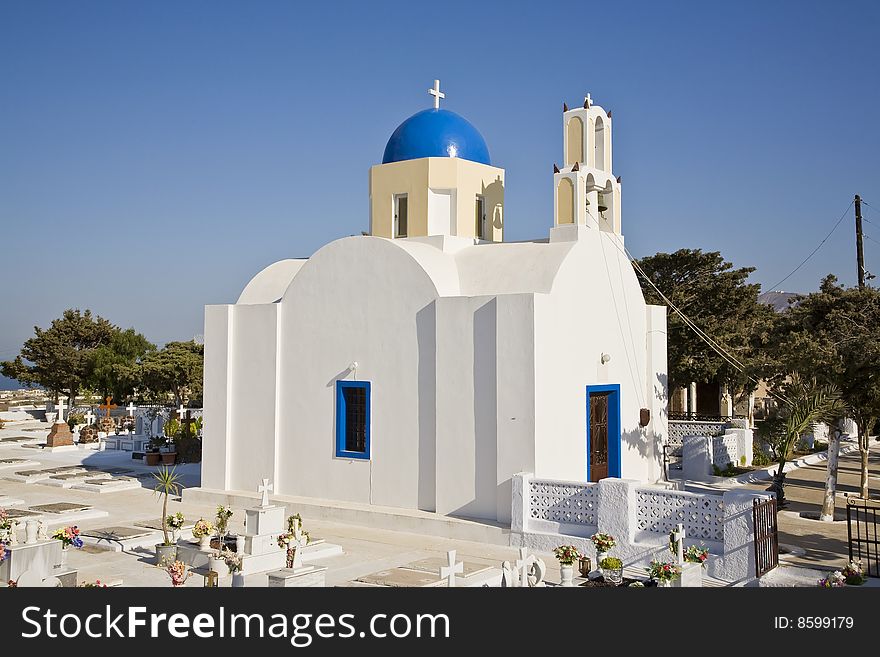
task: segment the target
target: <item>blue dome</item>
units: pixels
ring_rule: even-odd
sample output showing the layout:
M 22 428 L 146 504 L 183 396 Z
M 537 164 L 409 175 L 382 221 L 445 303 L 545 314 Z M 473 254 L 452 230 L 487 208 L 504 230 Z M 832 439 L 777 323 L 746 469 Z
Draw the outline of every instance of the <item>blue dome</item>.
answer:
M 447 110 L 430 108 L 414 114 L 400 125 L 391 136 L 384 151 L 383 164 L 393 162 L 429 157 L 456 157 L 489 165 L 490 159 L 488 148 L 483 137 L 472 124 L 458 114 Z

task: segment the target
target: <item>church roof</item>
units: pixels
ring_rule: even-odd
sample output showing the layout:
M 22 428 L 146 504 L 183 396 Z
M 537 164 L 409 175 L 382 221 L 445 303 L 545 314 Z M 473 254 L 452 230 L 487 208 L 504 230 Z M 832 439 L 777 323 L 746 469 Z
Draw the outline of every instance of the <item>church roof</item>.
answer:
M 432 108 L 418 112 L 399 125 L 388 140 L 383 157 L 383 164 L 427 157 L 456 157 L 484 164 L 491 164 L 487 143 L 477 129 L 468 121 L 461 116 L 449 110 Z

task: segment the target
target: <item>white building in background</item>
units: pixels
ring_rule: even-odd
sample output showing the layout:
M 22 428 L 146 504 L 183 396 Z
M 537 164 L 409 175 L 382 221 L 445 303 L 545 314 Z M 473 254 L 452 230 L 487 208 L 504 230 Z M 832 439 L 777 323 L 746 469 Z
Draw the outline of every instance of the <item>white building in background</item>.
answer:
M 647 305 L 623 247 L 619 182 L 612 173 L 612 116 L 590 101 L 563 114 L 565 165 L 554 176 L 555 219 L 548 239 L 504 243 L 504 170 L 492 165 L 481 134 L 461 116 L 440 107 L 437 95 L 434 107 L 415 114 L 397 128 L 386 146 L 383 162 L 370 170 L 370 235 L 337 239 L 307 259 L 278 261 L 254 276 L 235 304 L 206 306 L 203 491 L 254 490 L 264 476 L 273 479 L 276 494 L 439 512 L 443 514 L 510 522 L 512 475 L 526 470 L 537 477 L 591 482 L 608 475 L 653 482 L 662 478 L 662 446 L 666 433 L 666 308 Z

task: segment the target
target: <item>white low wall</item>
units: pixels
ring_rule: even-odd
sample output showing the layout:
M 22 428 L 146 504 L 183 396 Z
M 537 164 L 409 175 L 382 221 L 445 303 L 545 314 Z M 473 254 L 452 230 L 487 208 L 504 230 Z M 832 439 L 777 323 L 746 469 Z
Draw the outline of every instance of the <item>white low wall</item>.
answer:
M 679 523 L 684 525 L 687 545 L 702 545 L 710 550 L 708 575 L 730 582 L 745 582 L 755 578 L 752 508 L 754 498 L 770 498 L 770 494 L 747 491 L 728 491 L 721 495 L 700 494 L 648 486 L 633 480 L 609 478 L 593 483 L 537 479 L 530 472 L 514 475 L 511 535 L 511 545 L 520 545 L 547 552 L 562 544 L 574 544 L 581 552 L 595 558 L 595 551 L 589 538 L 596 531 L 612 534 L 618 543 L 612 552 L 628 565 L 645 565 L 654 557 L 668 558 L 668 536 Z

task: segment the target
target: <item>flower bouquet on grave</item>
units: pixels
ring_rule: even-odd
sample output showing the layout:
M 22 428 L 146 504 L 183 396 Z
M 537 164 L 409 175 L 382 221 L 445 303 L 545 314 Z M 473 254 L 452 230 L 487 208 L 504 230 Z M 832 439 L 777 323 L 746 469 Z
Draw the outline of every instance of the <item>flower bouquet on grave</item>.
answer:
M 80 531 L 77 526 L 70 526 L 56 530 L 51 537 L 61 541 L 63 549 L 68 549 L 70 546 L 78 549 L 83 547 L 83 542 L 79 535 L 80 535 Z
M 210 522 L 200 518 L 193 527 L 192 532 L 193 537 L 199 541 L 200 547 L 206 547 L 209 539 L 214 530 L 213 526 Z
M 844 578 L 847 585 L 853 585 L 858 586 L 864 584 L 867 580 L 860 560 L 855 560 L 848 563 L 841 573 Z
M 107 588 L 107 585 L 98 580 L 97 579 L 94 583 L 90 582 L 84 582 L 77 585 L 77 587 L 82 588 Z
M 191 574 L 187 569 L 186 563 L 180 561 L 176 561 L 166 567 L 166 571 L 171 578 L 172 586 L 177 587 L 183 585 Z
M 286 568 L 293 568 L 295 553 L 297 548 L 297 544 L 294 532 L 286 532 L 278 536 L 277 542 L 280 547 L 286 551 Z
M 846 586 L 847 581 L 843 574 L 839 571 L 835 571 L 823 579 L 818 580 L 817 585 L 821 588 L 833 588 Z
M 173 538 L 173 542 L 176 543 L 182 528 L 185 523 L 185 517 L 180 511 L 174 514 L 166 517 L 166 525 L 172 532 Z
M 310 542 L 310 536 L 309 532 L 303 529 L 302 519 L 299 513 L 297 513 L 288 517 L 288 532 L 295 536 L 297 531 L 298 530 L 305 539 L 305 543 L 307 546 Z
M 616 546 L 616 539 L 608 533 L 596 533 L 590 537 L 598 556 L 608 552 Z
M 682 571 L 680 566 L 673 562 L 666 562 L 655 559 L 651 561 L 647 571 L 652 580 L 657 581 L 659 586 L 668 586 L 671 581 L 681 576 Z
M 581 556 L 576 547 L 572 545 L 564 545 L 554 548 L 554 554 L 561 565 L 572 566 Z
M 222 550 L 224 546 L 224 538 L 228 530 L 228 522 L 233 514 L 231 507 L 223 505 L 217 507 L 215 523 L 214 527 L 217 532 L 219 539 L 218 549 Z
M 234 573 L 242 571 L 242 556 L 236 552 L 226 548 L 224 548 L 221 554 L 230 572 Z
M 685 562 L 692 563 L 697 563 L 704 565 L 708 558 L 709 552 L 708 548 L 698 547 L 695 545 L 690 545 L 684 552 L 684 556 Z

